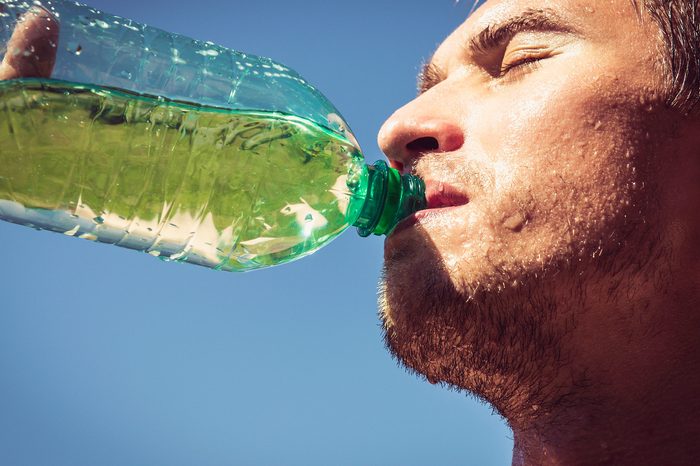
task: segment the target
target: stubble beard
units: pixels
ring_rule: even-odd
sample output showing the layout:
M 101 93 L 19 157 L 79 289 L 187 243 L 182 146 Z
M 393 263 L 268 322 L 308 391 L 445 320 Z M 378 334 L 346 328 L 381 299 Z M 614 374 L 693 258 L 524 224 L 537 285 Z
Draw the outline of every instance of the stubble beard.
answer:
M 420 374 L 432 383 L 442 383 L 468 392 L 492 405 L 497 412 L 511 421 L 525 417 L 531 420 L 570 404 L 596 404 L 599 400 L 589 398 L 593 381 L 589 379 L 588 368 L 572 361 L 570 338 L 579 318 L 587 312 L 591 294 L 600 299 L 601 289 L 607 290 L 605 298 L 613 305 L 620 291 L 631 285 L 629 278 L 651 280 L 665 254 L 656 233 L 644 222 L 612 226 L 605 234 L 609 239 L 601 250 L 601 240 L 592 241 L 553 258 L 547 263 L 494 271 L 477 286 L 466 281 L 454 281 L 437 254 L 427 254 L 419 267 L 411 266 L 402 252 L 389 253 L 386 257 L 379 290 L 379 307 L 387 347 L 393 356 L 410 371 Z M 430 239 L 422 234 L 425 250 L 430 250 Z

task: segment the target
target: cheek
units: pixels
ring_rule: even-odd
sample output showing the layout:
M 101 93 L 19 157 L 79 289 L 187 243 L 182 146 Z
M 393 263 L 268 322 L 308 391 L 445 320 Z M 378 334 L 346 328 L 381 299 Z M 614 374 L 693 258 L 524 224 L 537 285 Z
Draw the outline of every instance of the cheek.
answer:
M 605 83 L 590 82 L 584 86 L 567 86 L 560 82 L 528 94 L 521 89 L 482 101 L 480 108 L 475 109 L 466 125 L 472 137 L 464 151 L 486 171 L 491 184 L 475 198 L 460 227 L 463 234 L 459 247 L 443 255 L 447 262 L 466 264 L 465 256 L 482 256 L 497 268 L 508 262 L 524 264 L 543 263 L 557 255 L 589 252 L 586 247 L 599 242 L 634 209 L 636 192 L 645 185 L 639 169 L 649 157 L 644 118 L 649 118 L 649 112 L 639 104 L 644 100 L 633 92 L 624 93 L 611 82 L 606 85 L 619 91 L 607 93 Z M 478 224 L 478 239 L 468 232 Z

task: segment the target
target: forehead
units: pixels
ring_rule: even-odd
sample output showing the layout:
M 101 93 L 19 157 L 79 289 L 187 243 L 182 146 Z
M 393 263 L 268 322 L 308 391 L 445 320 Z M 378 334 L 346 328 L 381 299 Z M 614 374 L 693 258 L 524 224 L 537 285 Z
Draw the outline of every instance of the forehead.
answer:
M 485 0 L 476 0 L 476 10 L 440 45 L 435 54 L 435 59 L 447 58 L 485 28 L 505 22 L 509 19 L 529 11 L 545 10 L 552 12 L 591 39 L 603 40 L 617 38 L 628 41 L 639 38 L 642 23 L 646 23 L 637 4 L 643 0 Z

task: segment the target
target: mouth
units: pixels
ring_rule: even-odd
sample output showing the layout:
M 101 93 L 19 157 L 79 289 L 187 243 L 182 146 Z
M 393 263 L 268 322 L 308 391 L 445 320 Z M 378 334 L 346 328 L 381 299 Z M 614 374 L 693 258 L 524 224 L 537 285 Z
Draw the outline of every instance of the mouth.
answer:
M 426 193 L 427 209 L 435 209 L 465 205 L 469 202 L 469 198 L 465 193 L 454 186 L 440 181 L 436 181 L 426 180 Z
M 457 207 L 463 206 L 469 203 L 469 198 L 463 191 L 452 185 L 436 180 L 425 180 L 427 208 L 416 212 L 399 222 L 391 234 L 393 235 L 414 225 L 421 219 L 447 211 Z

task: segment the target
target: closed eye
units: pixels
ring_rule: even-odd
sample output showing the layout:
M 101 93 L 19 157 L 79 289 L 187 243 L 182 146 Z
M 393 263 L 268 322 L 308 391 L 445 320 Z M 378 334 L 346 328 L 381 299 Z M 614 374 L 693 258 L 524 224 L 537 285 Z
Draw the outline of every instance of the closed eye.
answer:
M 497 76 L 500 80 L 508 75 L 509 78 L 515 78 L 515 73 L 519 76 L 534 69 L 539 66 L 540 61 L 546 58 L 545 56 L 526 56 L 511 62 L 502 64 Z

